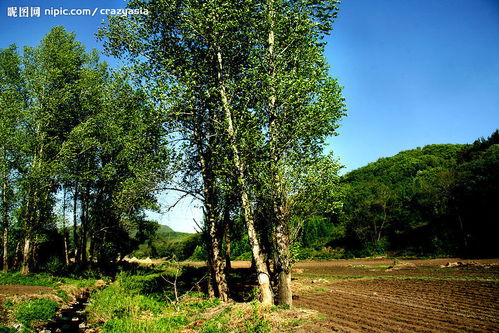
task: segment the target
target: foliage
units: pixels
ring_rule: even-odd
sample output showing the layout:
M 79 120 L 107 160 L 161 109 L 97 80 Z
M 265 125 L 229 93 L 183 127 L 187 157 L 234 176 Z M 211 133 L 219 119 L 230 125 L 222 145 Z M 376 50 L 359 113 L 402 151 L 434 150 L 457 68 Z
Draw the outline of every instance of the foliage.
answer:
M 128 3 L 129 8 L 147 8 L 151 15 L 137 15 L 124 18 L 112 17 L 100 33 L 108 53 L 130 61 L 139 82 L 165 111 L 172 137 L 180 141 L 176 148 L 180 165 L 175 189 L 202 201 L 204 206 L 204 237 L 213 267 L 214 280 L 224 289 L 224 262 L 222 254 L 224 233 L 238 228 L 240 219 L 246 226 L 252 254 L 260 274 L 266 275 L 264 257 L 277 259 L 275 266 L 289 273 L 289 246 L 293 240 L 292 229 L 300 229 L 306 204 L 303 191 L 310 192 L 313 169 L 326 169 L 327 164 L 332 177 L 338 169 L 336 160 L 323 156 L 326 137 L 333 135 L 345 110 L 339 82 L 330 77 L 321 39 L 330 32 L 338 10 L 336 1 L 225 1 L 180 1 L 172 3 L 135 0 Z M 294 219 L 289 217 L 300 205 L 302 217 Z M 270 289 L 264 286 L 266 296 L 271 297 Z
M 59 307 L 59 303 L 53 300 L 44 298 L 41 298 L 23 303 L 19 305 L 15 308 L 15 316 L 17 320 L 21 323 L 27 328 L 33 328 L 38 325 L 46 322 L 51 319 L 55 317 L 56 312 Z
M 118 275 L 115 282 L 104 290 L 98 291 L 92 296 L 92 304 L 87 308 L 90 321 L 94 323 L 101 322 L 101 331 L 106 332 L 174 332 L 179 331 L 190 323 L 199 322 L 200 316 L 214 308 L 220 306 L 220 301 L 216 299 L 206 299 L 203 293 L 192 292 L 183 297 L 177 307 L 173 306 L 162 294 L 172 287 L 160 277 L 169 274 L 168 266 L 166 271 L 162 271 L 135 275 L 124 273 Z M 205 317 L 196 327 L 203 332 L 237 331 L 244 332 L 269 332 L 269 325 L 262 315 L 262 311 L 257 304 L 253 303 L 250 307 L 244 310 L 233 311 L 230 307 L 211 317 Z M 238 323 L 237 328 L 229 329 L 233 324 L 229 322 Z M 185 274 L 178 279 L 185 282 Z
M 14 45 L 0 52 L 0 71 L 3 75 L 0 81 L 0 105 L 3 111 L 0 118 L 1 140 L 0 152 L 1 200 L 1 218 L 8 244 L 4 265 L 9 262 L 21 263 L 23 274 L 34 268 L 57 271 L 68 264 L 71 257 L 77 265 L 86 266 L 91 259 L 104 266 L 121 258 L 154 233 L 155 223 L 146 220 L 144 210 L 158 208 L 154 194 L 157 184 L 168 178 L 169 155 L 166 147 L 162 115 L 141 90 L 131 84 L 125 71 L 111 71 L 105 63 L 100 62 L 96 52 L 86 52 L 84 46 L 76 40 L 76 36 L 59 26 L 52 29 L 36 47 L 25 47 L 21 55 Z M 22 244 L 23 252 L 14 250 L 18 244 Z M 73 227 L 69 227 L 71 214 Z
M 369 255 L 391 251 L 407 254 L 430 255 L 493 256 L 498 252 L 491 246 L 494 242 L 490 235 L 496 228 L 493 221 L 499 217 L 497 205 L 493 204 L 499 197 L 498 167 L 499 163 L 498 146 L 498 133 L 496 130 L 489 139 L 480 139 L 470 145 L 431 145 L 416 149 L 402 152 L 390 158 L 384 158 L 347 174 L 342 178 L 346 193 L 343 214 L 340 222 L 345 228 L 344 238 L 331 243 L 355 250 L 358 255 Z

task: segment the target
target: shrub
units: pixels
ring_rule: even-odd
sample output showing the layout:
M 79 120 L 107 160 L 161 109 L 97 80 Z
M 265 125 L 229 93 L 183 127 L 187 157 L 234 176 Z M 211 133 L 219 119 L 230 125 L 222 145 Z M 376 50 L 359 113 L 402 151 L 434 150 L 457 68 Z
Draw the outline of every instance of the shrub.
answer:
M 62 273 L 60 272 L 65 272 L 66 265 L 62 262 L 60 258 L 59 258 L 55 256 L 49 259 L 42 268 L 41 271 L 49 273 L 55 275 Z
M 197 245 L 192 255 L 189 259 L 189 260 L 196 261 L 206 261 L 208 258 L 208 253 L 205 248 L 201 245 Z

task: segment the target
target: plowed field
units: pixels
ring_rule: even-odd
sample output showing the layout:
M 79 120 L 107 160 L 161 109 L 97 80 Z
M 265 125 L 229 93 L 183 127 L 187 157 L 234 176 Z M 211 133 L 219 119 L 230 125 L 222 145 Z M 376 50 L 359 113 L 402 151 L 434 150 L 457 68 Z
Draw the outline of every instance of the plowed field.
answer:
M 319 320 L 305 324 L 299 331 L 306 332 L 328 332 L 332 331 L 347 332 L 499 332 L 499 266 L 493 261 L 485 261 L 466 263 L 460 267 L 442 268 L 443 261 L 423 261 L 404 263 L 394 268 L 384 266 L 382 261 L 370 260 L 361 264 L 357 261 L 339 262 L 300 263 L 293 283 L 296 297 L 294 306 L 317 310 L 321 314 Z

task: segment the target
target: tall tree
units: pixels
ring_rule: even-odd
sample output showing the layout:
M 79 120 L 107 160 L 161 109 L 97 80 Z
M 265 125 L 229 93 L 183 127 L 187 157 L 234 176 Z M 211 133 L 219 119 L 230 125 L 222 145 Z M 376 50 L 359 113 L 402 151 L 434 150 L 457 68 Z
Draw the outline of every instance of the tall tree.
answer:
M 183 180 L 180 190 L 202 199 L 204 206 L 204 216 L 208 237 L 212 270 L 212 277 L 217 295 L 223 300 L 228 300 L 228 291 L 225 274 L 225 265 L 221 250 L 220 225 L 216 212 L 219 188 L 217 184 L 217 162 L 216 155 L 223 156 L 221 129 L 225 119 L 220 106 L 219 65 L 216 48 L 212 40 L 223 23 L 214 19 L 217 10 L 222 13 L 213 0 L 204 4 L 200 1 L 177 1 L 171 2 L 155 1 L 148 3 L 141 1 L 130 1 L 129 7 L 147 7 L 151 15 L 139 17 L 131 17 L 126 20 L 118 19 L 110 19 L 108 30 L 101 32 L 108 37 L 107 49 L 115 56 L 129 55 L 132 60 L 138 61 L 136 68 L 140 68 L 140 74 L 154 80 L 153 97 L 166 108 L 170 119 L 168 125 L 172 132 L 175 140 L 180 140 L 178 147 L 185 152 L 183 165 L 189 167 L 184 174 L 178 177 Z
M 5 49 L 0 50 L 0 160 L 0 191 L 1 195 L 0 200 L 0 220 L 2 224 L 3 271 L 6 272 L 9 266 L 8 262 L 9 256 L 8 245 L 10 218 L 12 211 L 15 207 L 15 198 L 16 188 L 19 184 L 19 169 L 21 162 L 21 143 L 25 137 L 26 133 L 24 126 L 25 124 L 25 107 L 26 99 L 24 93 L 24 82 L 21 74 L 20 59 L 15 44 Z
M 34 135 L 28 145 L 33 160 L 27 167 L 24 185 L 25 201 L 23 207 L 22 218 L 24 225 L 23 258 L 21 271 L 27 274 L 40 229 L 49 224 L 53 223 L 52 208 L 54 204 L 54 195 L 57 189 L 54 172 L 57 164 L 58 153 L 66 137 L 75 123 L 71 121 L 74 113 L 78 108 L 78 92 L 77 87 L 80 72 L 85 61 L 85 56 L 83 48 L 74 38 L 74 34 L 67 34 L 62 27 L 56 27 L 44 38 L 39 46 L 35 48 L 24 48 L 24 73 L 28 83 L 29 99 L 30 129 Z
M 255 109 L 263 125 L 259 130 L 265 135 L 265 144 L 264 167 L 266 171 L 264 182 L 271 208 L 269 212 L 272 217 L 270 223 L 272 232 L 275 255 L 275 270 L 278 276 L 278 303 L 291 305 L 291 263 L 290 246 L 292 241 L 291 230 L 292 195 L 295 191 L 292 179 L 301 176 L 293 171 L 307 165 L 311 166 L 311 160 L 317 159 L 323 152 L 325 139 L 329 136 L 335 134 L 338 120 L 344 115 L 344 106 L 340 88 L 337 82 L 329 76 L 327 64 L 324 57 L 324 44 L 320 40 L 331 31 L 333 19 L 337 16 L 337 1 L 293 1 L 267 0 L 261 2 L 261 20 L 264 24 L 256 27 L 261 33 L 257 35 L 258 45 L 252 55 L 255 67 L 249 76 L 255 89 L 251 93 L 256 99 Z
M 151 15 L 111 19 L 109 27 L 101 33 L 108 38 L 107 47 L 111 54 L 118 56 L 128 54 L 143 74 L 154 78 L 156 85 L 153 91 L 177 117 L 176 128 L 196 154 L 203 185 L 205 218 L 209 230 L 215 281 L 219 290 L 225 289 L 219 227 L 212 207 L 216 207 L 221 183 L 231 183 L 220 179 L 225 168 L 233 169 L 232 176 L 235 182 L 257 272 L 262 301 L 269 304 L 274 302 L 266 260 L 271 256 L 272 246 L 263 242 L 266 233 L 263 228 L 273 232 L 276 263 L 279 273 L 279 303 L 291 304 L 290 279 L 290 231 L 287 195 L 293 191 L 285 183 L 286 172 L 310 157 L 320 155 L 326 137 L 334 133 L 336 122 L 344 112 L 339 86 L 328 75 L 320 38 L 331 29 L 330 23 L 336 12 L 335 1 L 218 1 L 179 0 L 174 2 L 154 1 L 130 1 L 129 7 L 146 7 Z M 263 205 L 272 207 L 271 220 L 260 223 L 256 220 L 258 198 L 263 198 Z M 226 163 L 209 163 L 207 158 L 215 154 Z

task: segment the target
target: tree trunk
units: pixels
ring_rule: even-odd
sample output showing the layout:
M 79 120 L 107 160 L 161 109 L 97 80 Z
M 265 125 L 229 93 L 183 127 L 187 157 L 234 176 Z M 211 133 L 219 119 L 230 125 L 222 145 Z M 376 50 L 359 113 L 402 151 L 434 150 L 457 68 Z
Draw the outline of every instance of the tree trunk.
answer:
M 90 231 L 89 242 L 89 256 L 88 260 L 89 260 L 91 264 L 96 260 L 94 260 L 95 258 L 95 236 L 94 232 Z
M 229 211 L 227 207 L 225 207 L 224 216 L 224 225 L 225 247 L 225 253 L 226 267 L 225 267 L 227 274 L 229 274 L 231 269 L 231 235 L 230 220 L 230 216 Z
M 262 251 L 255 227 L 255 223 L 248 192 L 248 184 L 246 178 L 246 173 L 244 161 L 241 157 L 237 144 L 232 117 L 233 117 L 223 81 L 222 75 L 223 71 L 223 61 L 221 51 L 217 50 L 219 91 L 227 127 L 226 127 L 229 140 L 229 144 L 233 154 L 233 159 L 237 172 L 237 180 L 239 185 L 245 223 L 247 228 L 248 236 L 252 252 L 256 267 L 259 286 L 261 297 L 261 302 L 265 304 L 273 304 L 273 296 L 271 288 L 269 274 L 265 262 L 265 257 Z
M 13 269 L 16 269 L 18 266 L 20 254 L 20 246 L 21 242 L 17 242 L 16 247 L 14 253 L 13 261 L 12 266 Z
M 82 264 L 87 264 L 87 245 L 88 223 L 88 210 L 89 212 L 88 205 L 89 205 L 88 200 L 88 185 L 82 196 L 81 211 L 82 211 L 81 216 L 81 220 L 80 251 L 80 260 Z
M 277 95 L 276 82 L 275 35 L 275 21 L 274 0 L 268 0 L 267 4 L 268 12 L 267 18 L 269 27 L 268 38 L 268 46 L 267 53 L 269 64 L 270 92 L 268 100 L 269 138 L 270 160 L 270 170 L 273 189 L 271 190 L 273 205 L 273 215 L 272 222 L 275 223 L 274 237 L 275 255 L 276 259 L 274 265 L 278 288 L 277 303 L 280 305 L 292 305 L 291 275 L 291 261 L 290 248 L 291 242 L 289 224 L 289 215 L 285 204 L 286 200 L 284 194 L 284 186 L 280 169 L 279 134 L 277 124 Z
M 30 266 L 29 268 L 31 258 L 32 250 L 31 248 L 32 246 L 33 226 L 35 222 L 36 217 L 33 217 L 32 210 L 34 209 L 37 214 L 39 214 L 39 210 L 36 203 L 37 191 L 35 191 L 33 195 L 27 194 L 26 207 L 25 205 L 24 228 L 24 234 L 23 247 L 21 253 L 21 274 L 29 274 Z
M 277 273 L 278 289 L 277 303 L 280 305 L 285 305 L 292 306 L 291 274 L 291 257 L 289 249 L 290 240 L 289 237 L 289 231 L 286 224 L 282 223 L 284 221 L 278 221 L 275 233 L 275 240 L 277 253 L 276 272 Z
M 211 147 L 207 147 L 205 152 L 205 145 L 202 140 L 200 132 L 200 124 L 196 124 L 195 136 L 196 144 L 198 149 L 201 167 L 201 173 L 203 178 L 205 218 L 207 225 L 207 234 L 211 263 L 209 262 L 211 269 L 211 282 L 214 288 L 214 293 L 224 302 L 229 301 L 229 290 L 225 273 L 225 265 L 221 250 L 220 234 L 217 229 L 217 223 L 215 213 L 216 202 L 215 191 L 215 181 L 212 164 Z
M 2 238 L 3 248 L 3 272 L 6 273 L 8 272 L 8 226 L 4 226 L 3 234 Z
M 7 186 L 5 178 L 3 183 L 2 190 L 2 211 L 3 233 L 2 237 L 3 251 L 3 272 L 7 273 L 8 269 L 8 230 L 9 226 L 8 207 L 6 200 L 6 196 Z
M 211 277 L 207 279 L 207 289 L 208 297 L 211 299 L 215 298 L 214 286 L 213 285 L 212 279 Z M 209 264 L 210 268 L 211 271 L 211 264 Z M 214 276 L 214 273 L 210 275 L 213 276 Z
M 64 187 L 63 192 L 63 236 L 64 246 L 65 264 L 68 265 L 69 265 L 68 244 L 68 239 L 66 221 L 66 195 L 67 195 L 66 191 L 66 187 Z
M 24 242 L 22 254 L 21 273 L 21 274 L 25 275 L 29 273 L 30 270 L 29 265 L 30 259 L 32 252 L 31 246 L 32 248 L 30 234 L 28 231 L 24 239 Z
M 79 245 L 78 238 L 77 217 L 77 211 L 78 193 L 79 195 L 78 188 L 78 184 L 76 181 L 75 185 L 73 199 L 73 250 L 73 254 L 75 262 L 76 264 L 78 261 L 78 249 Z
M 214 272 L 214 279 L 215 277 L 214 285 L 216 286 L 217 296 L 224 302 L 229 301 L 229 294 L 228 285 L 226 280 L 225 269 L 225 263 L 221 252 L 221 248 L 218 237 L 216 227 L 215 221 L 213 220 L 208 222 L 209 234 L 210 241 L 211 245 L 210 247 L 212 260 L 212 268 Z M 214 219 L 214 216 L 212 216 L 207 219 Z

